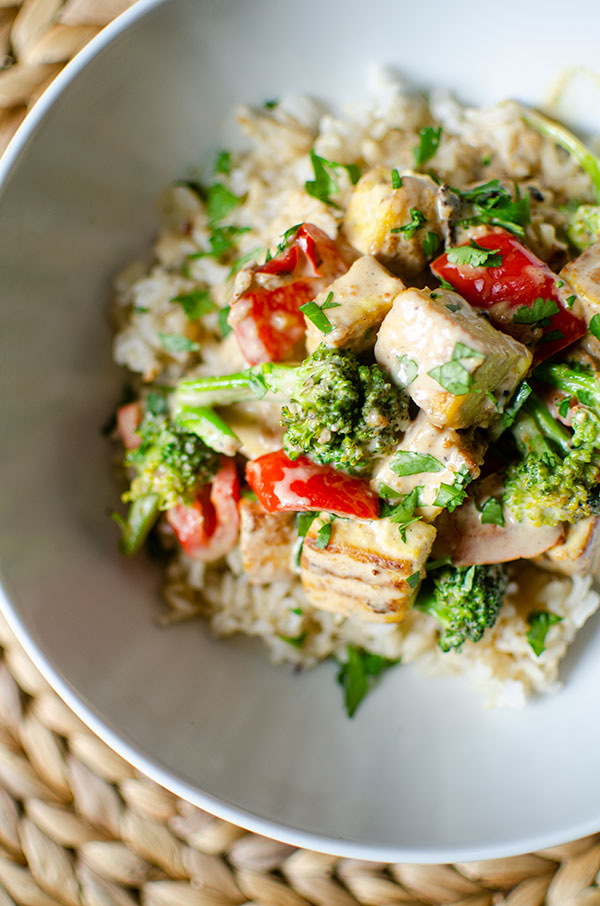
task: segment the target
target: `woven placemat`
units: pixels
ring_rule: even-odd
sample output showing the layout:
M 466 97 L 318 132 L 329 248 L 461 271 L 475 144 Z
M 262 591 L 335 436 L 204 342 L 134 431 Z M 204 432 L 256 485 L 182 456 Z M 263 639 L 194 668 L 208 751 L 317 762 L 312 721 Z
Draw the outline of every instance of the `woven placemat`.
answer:
M 0 617 L 0 906 L 243 906 L 351 906 L 358 903 L 367 906 L 447 906 L 600 906 L 600 834 L 543 851 L 509 859 L 453 865 L 382 864 L 332 857 L 296 848 L 247 832 L 195 808 L 144 778 L 93 735 L 53 692 L 15 640 L 4 620 Z M 0 0 L 0 154 L 30 107 L 70 58 L 118 13 L 131 4 L 128 0 Z

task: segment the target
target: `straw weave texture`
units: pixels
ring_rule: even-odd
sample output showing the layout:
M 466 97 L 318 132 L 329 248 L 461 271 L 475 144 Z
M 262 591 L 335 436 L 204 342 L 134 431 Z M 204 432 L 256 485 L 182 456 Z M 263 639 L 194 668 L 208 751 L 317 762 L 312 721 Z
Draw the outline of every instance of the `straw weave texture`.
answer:
M 294 848 L 244 831 L 195 808 L 140 775 L 96 738 L 63 704 L 34 667 L 0 617 L 0 906 L 252 906 L 451 906 L 600 906 L 600 834 L 540 852 L 508 859 L 456 865 L 379 864 L 332 857 Z M 129 0 L 0 0 L 0 154 L 25 114 L 70 58 L 117 14 L 130 5 Z

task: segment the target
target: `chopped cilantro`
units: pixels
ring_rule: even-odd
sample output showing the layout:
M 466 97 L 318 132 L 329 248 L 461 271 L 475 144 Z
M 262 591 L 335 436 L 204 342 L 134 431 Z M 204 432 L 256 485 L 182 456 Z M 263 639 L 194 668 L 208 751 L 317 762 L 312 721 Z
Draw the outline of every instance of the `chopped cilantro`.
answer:
M 392 189 L 400 189 L 403 185 L 403 181 L 397 169 L 392 169 L 391 173 L 392 185 Z
M 321 550 L 327 547 L 331 538 L 332 530 L 332 522 L 325 522 L 318 530 L 315 540 L 315 546 Z
M 298 536 L 304 538 L 315 518 L 319 515 L 318 512 L 312 512 L 303 512 L 298 514 Z
M 174 297 L 171 302 L 177 303 L 181 305 L 188 319 L 193 321 L 198 319 L 204 315 L 215 310 L 216 306 L 211 297 L 210 291 L 207 289 L 202 290 L 193 290 L 192 292 Z
M 408 387 L 417 377 L 419 369 L 417 362 L 406 354 L 397 356 L 397 366 L 395 376 L 395 382 L 399 387 L 404 388 Z
M 558 341 L 564 339 L 564 334 L 560 330 L 556 329 L 543 335 L 539 343 L 546 343 Z
M 504 526 L 504 516 L 501 501 L 494 498 L 489 498 L 484 504 L 480 511 L 480 520 L 482 524 L 495 524 L 499 526 Z
M 222 150 L 217 154 L 214 166 L 214 172 L 220 174 L 227 175 L 231 172 L 232 159 L 231 152 L 226 150 Z
M 323 333 L 327 334 L 331 333 L 334 328 L 320 306 L 314 301 L 310 301 L 302 305 L 299 310 Z M 335 303 L 328 306 L 328 308 L 337 307 L 340 303 Z M 325 306 L 332 293 L 330 293 L 323 304 Z
M 426 222 L 426 216 L 417 208 L 411 208 L 410 211 L 411 220 L 402 226 L 393 228 L 389 231 L 393 234 L 402 234 L 405 239 L 411 239 L 415 234 Z
M 218 326 L 223 338 L 223 339 L 227 337 L 232 329 L 228 322 L 228 317 L 230 310 L 230 306 L 225 306 L 219 310 L 217 317 Z
M 279 99 L 269 99 L 264 101 L 263 106 L 264 108 L 269 109 L 273 109 L 277 107 L 279 103 Z
M 452 565 L 452 561 L 451 556 L 447 555 L 442 558 L 428 561 L 426 565 L 426 570 L 429 572 L 448 565 Z
M 475 358 L 482 361 L 486 358 L 484 354 L 460 342 L 457 342 L 454 347 L 452 355 L 452 360 L 461 360 Z
M 428 232 L 424 240 L 423 238 L 422 245 L 423 251 L 427 259 L 433 258 L 436 254 L 440 245 L 440 238 L 436 233 Z
M 298 223 L 284 232 L 277 247 L 275 254 L 278 255 L 283 253 L 295 237 L 303 223 Z
M 461 306 L 459 304 L 455 303 L 445 303 L 445 307 L 450 311 L 454 313 L 460 310 Z
M 434 501 L 434 505 L 446 508 L 449 512 L 453 512 L 463 501 L 466 495 L 466 491 L 459 483 L 449 484 L 441 482 L 438 492 Z
M 466 370 L 459 360 L 454 359 L 442 365 L 428 371 L 428 375 L 449 392 L 455 395 L 462 395 L 468 393 L 474 382 L 472 375 Z
M 577 296 L 575 295 L 571 295 L 566 298 L 565 303 L 566 304 L 568 309 L 572 309 L 574 303 L 575 303 Z
M 515 183 L 516 200 L 513 200 L 509 192 L 500 185 L 499 180 L 495 179 L 466 191 L 452 189 L 456 194 L 473 205 L 473 215 L 461 221 L 461 224 L 466 226 L 476 224 L 485 223 L 500 226 L 520 236 L 524 235 L 524 226 L 530 222 L 530 203 L 528 194 L 522 198 L 519 188 Z
M 562 401 L 558 407 L 558 412 L 562 419 L 567 418 L 570 407 L 570 399 L 567 398 Z
M 419 132 L 419 144 L 413 148 L 413 154 L 415 166 L 417 169 L 432 158 L 435 154 L 440 143 L 442 132 L 442 127 L 435 128 L 429 126 L 422 128 Z
M 482 157 L 481 161 L 481 165 L 485 167 L 489 166 L 491 162 L 491 158 L 490 154 L 486 154 Z
M 242 269 L 248 263 L 256 260 L 263 251 L 262 247 L 257 247 L 234 260 L 229 272 L 228 277 L 230 279 Z
M 388 515 L 391 521 L 398 526 L 402 541 L 406 543 L 406 529 L 412 524 L 420 520 L 420 517 L 413 518 L 414 510 L 418 506 L 419 494 L 423 487 L 415 487 L 411 492 L 400 498 L 398 502 L 390 511 Z
M 421 579 L 421 575 L 420 571 L 414 571 L 411 575 L 407 577 L 406 582 L 412 589 L 416 588 L 419 583 Z
M 560 308 L 557 302 L 551 299 L 546 299 L 539 297 L 534 300 L 531 306 L 524 305 L 519 307 L 513 315 L 513 322 L 517 324 L 538 325 L 542 327 L 547 326 L 550 322 L 551 317 L 559 312 Z
M 303 612 L 302 608 L 298 607 L 292 607 L 294 608 L 290 608 L 290 611 L 295 614 L 299 616 L 303 616 Z
M 527 634 L 527 639 L 535 655 L 539 657 L 545 649 L 545 641 L 547 633 L 551 626 L 563 620 L 563 618 L 556 614 L 548 611 L 538 610 L 530 613 L 527 618 L 530 628 Z
M 340 307 L 340 303 L 333 302 L 334 293 L 330 292 L 320 307 L 322 311 L 329 309 L 335 308 L 336 307 Z
M 595 314 L 591 319 L 589 325 L 589 332 L 596 338 L 600 339 L 600 314 Z
M 439 277 L 438 279 L 440 284 L 440 287 L 451 291 L 455 291 L 453 285 L 443 278 Z M 452 310 L 457 310 L 461 307 L 458 304 L 452 308 L 448 305 L 446 306 Z
M 385 670 L 399 663 L 400 659 L 389 659 L 377 654 L 372 654 L 351 644 L 347 644 L 347 660 L 341 664 L 337 676 L 337 680 L 344 690 L 344 701 L 347 714 L 352 717 L 372 685 L 372 681 Z
M 424 473 L 433 473 L 443 471 L 444 467 L 442 463 L 432 455 L 410 451 L 397 451 L 390 462 L 390 468 L 397 476 L 406 476 Z
M 240 204 L 242 199 L 234 194 L 225 186 L 221 183 L 215 183 L 208 189 L 206 202 L 208 223 L 211 227 L 226 217 L 234 208 Z
M 170 354 L 176 355 L 182 353 L 189 353 L 200 349 L 199 344 L 182 335 L 158 332 L 158 335 L 163 348 Z
M 310 155 L 310 159 L 313 167 L 314 179 L 305 182 L 305 189 L 308 194 L 327 204 L 338 207 L 331 197 L 339 192 L 339 187 L 331 172 L 337 169 L 345 169 L 353 186 L 360 177 L 360 168 L 355 164 L 343 164 L 320 157 L 313 149 Z
M 293 637 L 287 636 L 280 634 L 277 636 L 284 642 L 297 648 L 301 648 L 303 645 L 306 638 L 307 634 L 306 632 L 302 632 L 299 636 Z
M 447 254 L 447 258 L 450 263 L 457 265 L 465 265 L 473 267 L 498 267 L 502 265 L 503 255 L 496 251 L 481 246 L 472 239 L 468 245 L 456 247 L 449 250 Z

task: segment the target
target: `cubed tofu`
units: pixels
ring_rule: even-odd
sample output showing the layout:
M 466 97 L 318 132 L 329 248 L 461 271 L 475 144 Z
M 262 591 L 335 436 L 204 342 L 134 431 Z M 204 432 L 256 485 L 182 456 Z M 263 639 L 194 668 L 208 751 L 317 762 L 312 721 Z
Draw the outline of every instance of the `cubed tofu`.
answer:
M 568 285 L 564 291 L 568 294 L 571 288 L 579 297 L 572 310 L 583 315 L 588 325 L 594 316 L 600 313 L 600 242 L 596 242 L 580 255 L 568 263 L 562 270 L 560 275 Z M 593 356 L 600 357 L 600 341 L 589 332 L 582 341 Z
M 434 504 L 440 492 L 453 486 L 461 487 L 478 477 L 485 450 L 483 443 L 475 439 L 471 432 L 460 434 L 452 428 L 441 428 L 432 424 L 424 413 L 420 412 L 408 428 L 403 438 L 394 453 L 380 462 L 373 473 L 371 485 L 378 494 L 385 485 L 399 496 L 407 494 L 419 486 L 419 506 L 414 513 L 429 521 L 435 519 L 444 507 Z M 411 453 L 434 458 L 425 462 L 415 457 L 412 464 L 409 457 L 396 454 Z M 416 473 L 398 475 L 394 470 L 394 465 L 402 472 L 416 469 Z
M 358 352 L 371 348 L 375 343 L 377 332 L 383 320 L 391 308 L 394 297 L 405 288 L 403 282 L 390 274 L 374 257 L 366 255 L 357 259 L 346 273 L 331 284 L 316 298 L 317 305 L 321 306 L 332 295 L 331 301 L 335 307 L 325 309 L 327 319 L 334 329 L 325 334 L 308 318 L 306 318 L 307 329 L 306 336 L 307 349 L 310 354 L 323 342 L 330 347 L 349 347 Z
M 600 562 L 600 516 L 591 516 L 567 527 L 565 538 L 562 542 L 549 549 L 540 557 L 536 561 L 538 565 L 550 571 L 566 575 L 582 575 L 590 573 L 596 570 Z
M 301 558 L 301 577 L 304 590 L 310 602 L 318 608 L 348 616 L 353 615 L 368 621 L 387 622 L 399 622 L 403 620 L 416 595 L 421 578 L 425 576 L 425 565 L 435 539 L 436 528 L 420 521 L 406 528 L 406 542 L 402 541 L 399 528 L 388 519 L 365 521 L 349 519 L 333 520 L 330 540 L 323 550 L 317 545 L 317 536 L 323 521 L 317 518 L 312 524 L 304 540 Z
M 517 340 L 497 330 L 459 295 L 449 290 L 441 289 L 435 291 L 407 289 L 397 295 L 391 310 L 384 320 L 379 331 L 375 348 L 375 358 L 397 385 L 402 387 L 435 425 L 460 429 L 475 426 L 487 426 L 498 410 L 502 408 L 529 368 L 532 357 L 528 349 Z
M 380 261 L 406 277 L 414 277 L 425 269 L 427 262 L 422 243 L 428 232 L 432 232 L 441 238 L 442 232 L 438 210 L 438 186 L 430 177 L 423 175 L 403 176 L 401 187 L 393 189 L 390 169 L 380 166 L 366 172 L 358 182 L 350 198 L 344 224 L 345 234 L 352 245 L 364 254 L 376 256 Z M 413 220 L 412 210 L 419 211 L 423 218 L 422 224 L 413 232 L 392 232 L 392 230 L 410 224 Z
M 239 503 L 240 523 L 240 546 L 244 569 L 251 584 L 264 584 L 293 575 L 293 553 L 298 537 L 295 527 L 293 513 L 268 513 L 258 501 L 242 498 Z

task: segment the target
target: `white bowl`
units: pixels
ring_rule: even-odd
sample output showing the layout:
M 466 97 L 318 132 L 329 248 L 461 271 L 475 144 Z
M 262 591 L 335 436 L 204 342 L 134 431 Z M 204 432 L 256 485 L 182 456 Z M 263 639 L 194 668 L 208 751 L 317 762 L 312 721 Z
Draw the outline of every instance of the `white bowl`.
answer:
M 389 672 L 352 721 L 345 718 L 332 663 L 300 676 L 269 665 L 263 647 L 240 640 L 215 642 L 200 621 L 165 630 L 157 628 L 159 572 L 142 558 L 129 562 L 117 555 L 114 524 L 104 515 L 116 497 L 107 447 L 98 431 L 119 393 L 122 376 L 111 364 L 106 308 L 111 275 L 148 245 L 155 228 L 153 201 L 163 186 L 230 139 L 228 114 L 237 101 L 257 102 L 292 90 L 335 100 L 362 97 L 369 62 L 389 63 L 424 87 L 442 83 L 467 100 L 485 102 L 512 96 L 538 102 L 565 65 L 595 64 L 600 11 L 596 3 L 572 0 L 568 17 L 558 0 L 540 6 L 507 0 L 498 8 L 476 2 L 409 4 L 391 0 L 285 3 L 280 0 L 142 0 L 86 49 L 46 93 L 0 164 L 3 184 L 0 206 L 1 337 L 0 560 L 5 586 L 4 610 L 26 649 L 57 690 L 87 723 L 124 757 L 177 794 L 234 823 L 309 848 L 382 861 L 447 861 L 508 855 L 580 836 L 600 828 L 600 791 L 596 780 L 600 730 L 595 710 L 600 686 L 600 630 L 596 619 L 580 635 L 561 670 L 566 686 L 558 695 L 534 701 L 523 712 L 483 711 L 479 697 L 458 680 L 420 678 L 410 667 Z

